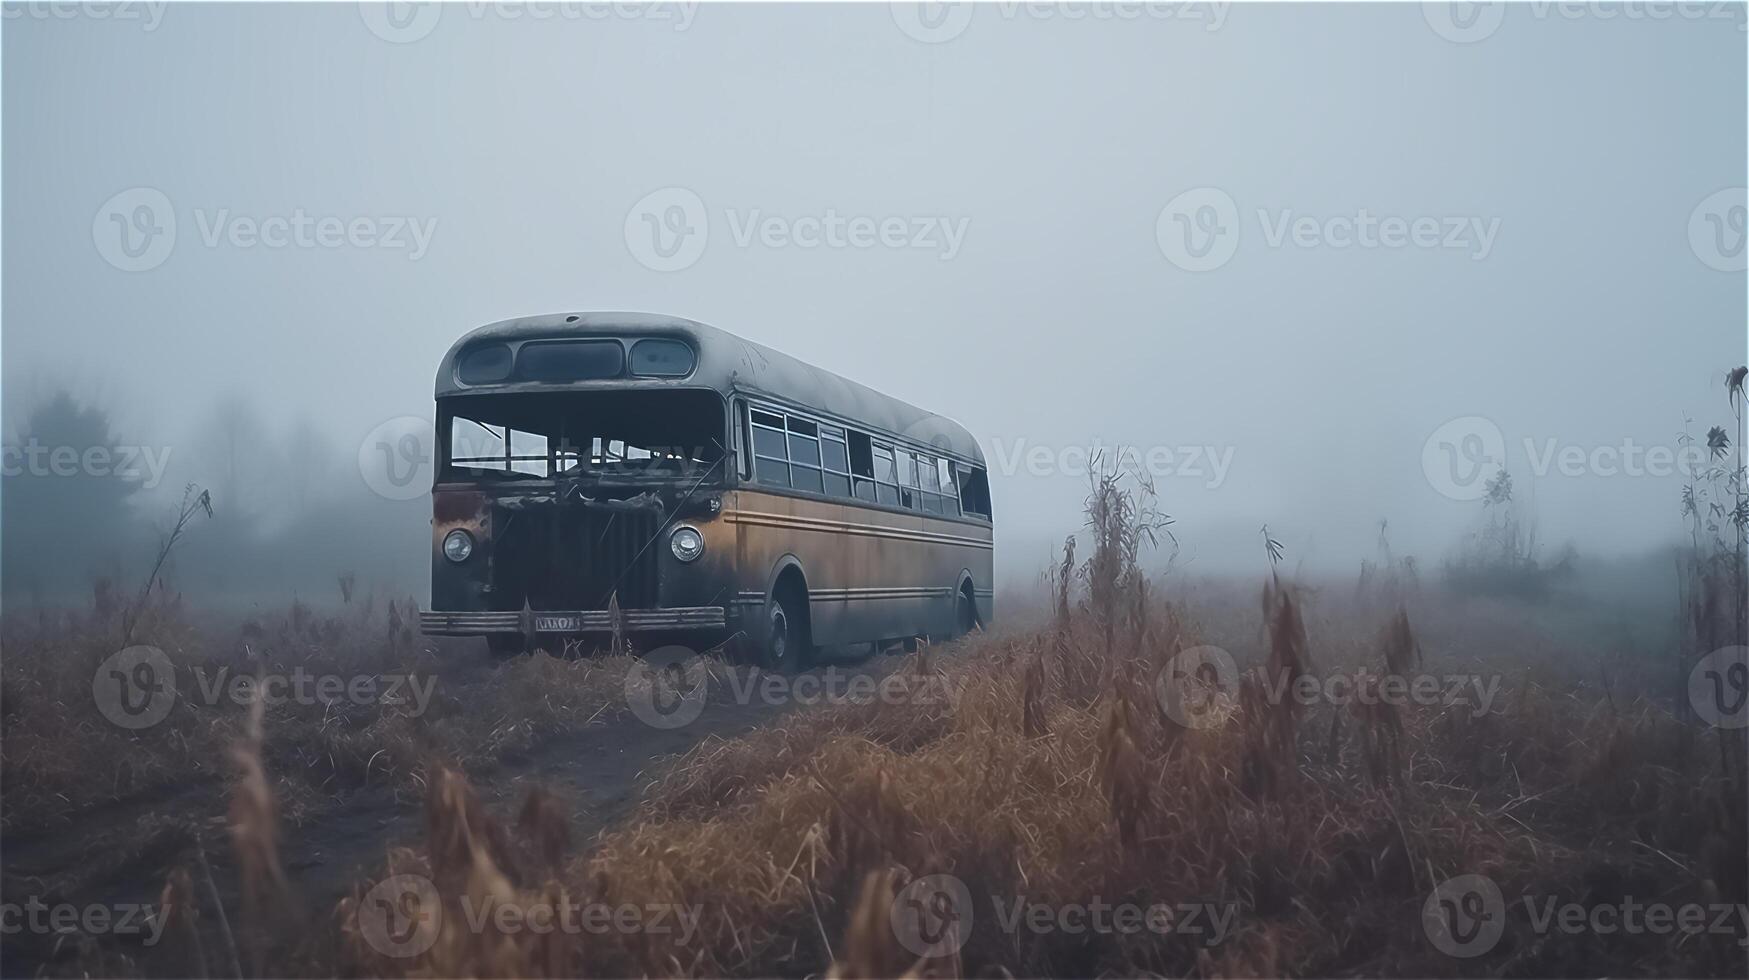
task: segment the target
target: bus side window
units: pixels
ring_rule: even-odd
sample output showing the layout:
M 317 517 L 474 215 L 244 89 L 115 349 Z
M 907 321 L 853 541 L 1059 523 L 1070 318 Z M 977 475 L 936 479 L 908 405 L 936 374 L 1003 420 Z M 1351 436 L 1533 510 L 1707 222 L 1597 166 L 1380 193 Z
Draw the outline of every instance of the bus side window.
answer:
M 938 460 L 938 475 L 942 492 L 942 505 L 943 513 L 952 516 L 960 516 L 961 510 L 957 485 L 955 479 L 955 465 L 946 460 Z
M 818 493 L 824 491 L 820 466 L 821 458 L 818 427 L 813 421 L 791 415 L 787 417 L 789 432 L 788 441 L 791 481 L 792 487 Z
M 961 507 L 965 513 L 991 519 L 991 512 L 987 476 L 983 469 L 960 466 L 958 470 Z
M 917 468 L 919 488 L 918 500 L 919 508 L 929 513 L 938 514 L 942 513 L 942 505 L 939 493 L 939 471 L 937 463 L 933 458 L 917 455 Z
M 853 485 L 853 494 L 856 498 L 873 503 L 876 499 L 873 449 L 869 435 L 851 430 L 848 434 L 848 444 Z
M 896 483 L 893 451 L 888 447 L 876 444 L 872 449 L 877 500 L 881 504 L 898 505 L 900 500 Z
M 777 486 L 787 487 L 791 485 L 786 440 L 782 417 L 753 409 L 751 416 L 756 478 L 759 482 Z
M 820 425 L 820 444 L 825 492 L 829 495 L 841 497 L 850 497 L 849 464 L 844 430 L 828 425 Z
M 912 453 L 902 449 L 895 449 L 894 453 L 897 463 L 900 489 L 899 494 L 902 505 L 908 508 L 920 509 L 915 489 L 917 485 L 916 463 Z

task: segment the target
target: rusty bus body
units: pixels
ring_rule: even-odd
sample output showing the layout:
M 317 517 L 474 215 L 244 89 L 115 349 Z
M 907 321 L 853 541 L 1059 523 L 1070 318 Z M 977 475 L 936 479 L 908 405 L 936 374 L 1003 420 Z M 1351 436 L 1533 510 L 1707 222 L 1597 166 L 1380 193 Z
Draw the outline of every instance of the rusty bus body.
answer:
M 586 313 L 520 318 L 482 327 L 461 338 L 444 357 L 436 378 L 437 472 L 433 493 L 431 610 L 422 613 L 422 628 L 432 635 L 487 635 L 496 651 L 518 651 L 540 638 L 614 634 L 648 645 L 681 642 L 699 649 L 731 638 L 770 668 L 798 667 L 815 646 L 960 634 L 992 619 L 992 529 L 985 461 L 973 437 L 958 424 L 724 331 L 694 321 L 646 314 Z

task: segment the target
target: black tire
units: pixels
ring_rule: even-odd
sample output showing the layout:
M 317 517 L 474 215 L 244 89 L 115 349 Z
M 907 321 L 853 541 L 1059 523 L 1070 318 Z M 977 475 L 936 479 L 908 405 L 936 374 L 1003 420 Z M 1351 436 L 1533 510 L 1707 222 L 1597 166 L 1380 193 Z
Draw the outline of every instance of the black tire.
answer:
M 975 603 L 971 596 L 966 593 L 962 592 L 957 594 L 955 608 L 955 616 L 954 639 L 962 638 L 971 634 L 978 628 L 978 617 Z
M 527 652 L 528 646 L 526 638 L 520 633 L 501 633 L 486 635 L 489 652 L 496 659 L 508 659 Z
M 766 606 L 765 633 L 760 650 L 759 663 L 764 669 L 774 672 L 787 673 L 805 669 L 811 659 L 811 646 L 803 605 L 805 600 L 793 590 L 784 590 L 776 593 L 768 599 Z

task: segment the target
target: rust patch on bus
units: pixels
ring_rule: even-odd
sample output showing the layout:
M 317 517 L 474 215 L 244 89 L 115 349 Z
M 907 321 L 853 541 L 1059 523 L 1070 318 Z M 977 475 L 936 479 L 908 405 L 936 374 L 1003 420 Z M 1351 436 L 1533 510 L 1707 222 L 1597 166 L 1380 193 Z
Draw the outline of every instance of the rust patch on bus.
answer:
M 434 518 L 437 525 L 470 525 L 474 527 L 483 526 L 488 508 L 487 494 L 470 491 L 434 491 L 433 496 Z

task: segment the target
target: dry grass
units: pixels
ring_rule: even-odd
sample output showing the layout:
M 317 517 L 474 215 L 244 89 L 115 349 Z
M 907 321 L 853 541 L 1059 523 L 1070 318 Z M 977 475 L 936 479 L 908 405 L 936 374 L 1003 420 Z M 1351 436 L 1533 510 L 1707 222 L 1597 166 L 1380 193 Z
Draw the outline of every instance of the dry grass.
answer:
M 1503 948 L 1479 967 L 1443 957 L 1425 943 L 1419 904 L 1436 882 L 1457 874 L 1490 874 L 1507 891 L 1589 896 L 1740 894 L 1741 808 L 1731 815 L 1723 781 L 1670 767 L 1671 717 L 1646 703 L 1620 715 L 1539 690 L 1509 692 L 1512 708 L 1474 720 L 1463 710 L 1410 713 L 1400 735 L 1411 763 L 1401 782 L 1375 780 L 1358 757 L 1314 765 L 1306 732 L 1284 751 L 1274 727 L 1260 744 L 1243 705 L 1231 726 L 1202 732 L 1178 729 L 1118 680 L 1091 708 L 1029 664 L 1054 655 L 1051 642 L 970 641 L 946 669 L 960 693 L 955 711 L 875 704 L 806 712 L 732 742 L 703 746 L 655 785 L 640 819 L 561 867 L 515 865 L 510 833 L 469 803 L 435 806 L 429 855 L 397 854 L 388 871 L 467 866 L 455 896 L 486 885 L 529 897 L 562 893 L 603 903 L 698 905 L 702 932 L 685 946 L 663 935 L 594 935 L 557 951 L 522 937 L 455 935 L 416 960 L 384 959 L 353 943 L 358 972 L 395 974 L 790 975 L 831 970 L 837 976 L 939 973 L 1087 976 L 1109 973 L 1232 975 L 1499 972 L 1563 974 L 1597 961 L 1598 936 Z M 1237 909 L 1236 933 L 1214 948 L 1194 936 L 1102 938 L 1000 931 L 994 903 L 1020 896 L 1036 902 L 1208 902 Z M 955 874 L 975 896 L 974 927 L 953 966 L 919 961 L 893 940 L 888 897 L 915 876 Z M 1728 973 L 1743 960 L 1728 938 L 1701 937 L 1681 948 L 1604 936 L 1608 960 L 1636 972 Z M 1247 787 L 1247 765 L 1259 748 L 1290 756 L 1275 784 Z M 1077 622 L 1070 642 L 1101 641 L 1102 626 Z M 1028 734 L 1029 685 L 1048 734 Z
M 376 976 L 915 976 L 1744 975 L 1742 935 L 1531 934 L 1520 910 L 1499 946 L 1472 960 L 1438 952 L 1423 931 L 1422 905 L 1438 883 L 1457 875 L 1488 875 L 1508 898 L 1548 896 L 1579 903 L 1749 901 L 1745 773 L 1723 753 L 1731 741 L 1673 711 L 1666 661 L 1597 652 L 1585 639 L 1500 603 L 1410 590 L 1331 590 L 1271 578 L 1260 596 L 1142 576 L 1137 532 L 1103 526 L 1153 514 L 1114 486 L 1097 485 L 1092 555 L 1080 565 L 1066 547 L 1045 629 L 924 648 L 901 663 L 881 699 L 794 710 L 739 738 L 707 740 L 655 776 L 633 819 L 575 849 L 562 803 L 537 787 L 504 813 L 482 802 L 466 776 L 615 712 L 625 660 L 530 657 L 498 670 L 416 719 L 382 711 L 339 726 L 275 707 L 217 711 L 166 723 L 168 743 L 228 771 L 231 838 L 247 901 L 230 924 L 210 897 L 204 860 L 174 870 L 163 886 L 169 960 L 198 973 L 340 973 Z M 284 909 L 278 831 L 311 783 L 297 772 L 324 755 L 323 781 L 398 779 L 425 795 L 424 845 L 399 848 L 335 910 Z M 1231 914 L 1231 933 L 1097 934 L 1001 927 L 1012 903 L 1205 905 Z M 581 934 L 468 925 L 470 913 L 487 906 L 696 909 L 698 932 L 616 929 Z M 1499 689 L 1429 704 L 1306 704 L 1272 695 L 1279 686 L 1357 676 L 1364 691 L 1420 673 L 1500 680 Z M 1183 727 L 1159 702 L 1177 654 L 1213 641 L 1248 668 L 1234 689 L 1216 691 L 1209 727 Z M 261 647 L 343 659 L 348 632 L 385 633 L 391 664 L 419 664 L 436 652 L 396 641 L 394 622 L 376 613 L 327 635 L 324 618 L 296 610 L 258 633 Z M 931 874 L 957 877 L 972 897 L 970 913 L 920 955 L 894 928 L 908 884 Z M 430 882 L 430 944 L 411 956 L 388 956 L 370 932 L 380 885 L 402 874 Z M 6 765 L 39 794 L 55 783 L 38 744 L 13 742 L 9 720 Z M 291 961 L 261 962 L 267 939 L 293 929 L 315 938 Z M 99 946 L 74 963 L 88 972 L 138 972 Z M 41 724 L 48 701 L 24 698 L 19 709 Z M 150 764 L 172 773 L 178 758 L 156 747 Z M 215 947 L 201 916 L 223 923 Z
M 1265 695 L 1268 678 L 1331 672 L 1359 660 L 1381 678 L 1469 663 L 1425 645 L 1405 607 L 1341 629 L 1315 612 L 1318 595 L 1272 579 L 1262 596 L 1263 673 L 1248 676 L 1213 728 L 1182 728 L 1155 704 L 1154 681 L 1176 653 L 1200 642 L 1191 611 L 1148 597 L 1129 559 L 1101 562 L 1097 541 L 1093 572 L 1107 581 L 1078 604 L 1063 587 L 1053 629 L 1024 637 L 977 637 L 950 649 L 919 654 L 899 672 L 918 692 L 947 687 L 953 699 L 837 706 L 792 714 L 739 739 L 704 743 L 654 782 L 637 818 L 559 866 L 516 864 L 517 835 L 471 804 L 436 803 L 427 851 L 396 854 L 386 871 L 418 870 L 454 881 L 443 902 L 490 887 L 523 898 L 560 894 L 608 904 L 693 906 L 703 913 L 697 936 L 610 932 L 555 946 L 520 935 L 449 933 L 422 957 L 385 959 L 359 940 L 354 905 L 350 969 L 368 974 L 985 976 L 1218 975 L 1741 975 L 1746 962 L 1736 936 L 1528 935 L 1521 927 L 1487 955 L 1466 961 L 1439 954 L 1422 931 L 1421 906 L 1437 883 L 1459 874 L 1489 875 L 1508 897 L 1548 894 L 1569 901 L 1740 901 L 1745 889 L 1743 775 L 1710 765 L 1712 733 L 1694 732 L 1660 703 L 1524 678 L 1504 687 L 1488 712 L 1471 703 L 1368 707 L 1286 704 Z M 1000 928 L 1000 908 L 1017 899 L 1040 903 L 1206 903 L 1233 913 L 1233 932 L 1217 944 L 1193 933 L 1088 935 Z M 895 938 L 893 901 L 911 880 L 946 873 L 966 884 L 974 906 L 939 957 L 922 957 Z M 1316 636 L 1367 635 L 1366 642 L 1318 651 Z
M 8 831 L 39 830 L 101 805 L 179 795 L 201 786 L 217 791 L 231 772 L 232 747 L 249 739 L 250 703 L 227 686 L 237 678 L 319 676 L 376 682 L 383 697 L 282 698 L 264 706 L 263 728 L 272 734 L 258 748 L 284 818 L 294 823 L 364 787 L 388 785 L 418 793 L 434 759 L 478 771 L 623 710 L 622 683 L 628 658 L 562 659 L 541 653 L 497 665 L 483 656 L 477 644 L 437 643 L 419 637 L 411 625 L 417 608 L 411 599 L 386 597 L 342 581 L 351 600 L 328 612 L 295 601 L 284 610 L 230 622 L 196 618 L 177 595 L 155 592 L 133 625 L 134 642 L 159 647 L 174 666 L 177 698 L 166 719 L 134 732 L 111 723 L 95 707 L 91 685 L 99 664 L 119 649 L 124 611 L 109 586 L 99 583 L 90 609 L 7 618 L 0 632 L 6 655 L 0 665 L 0 775 L 7 789 L 0 817 Z M 429 685 L 430 701 L 417 704 L 403 684 L 389 697 L 391 678 L 414 677 Z

